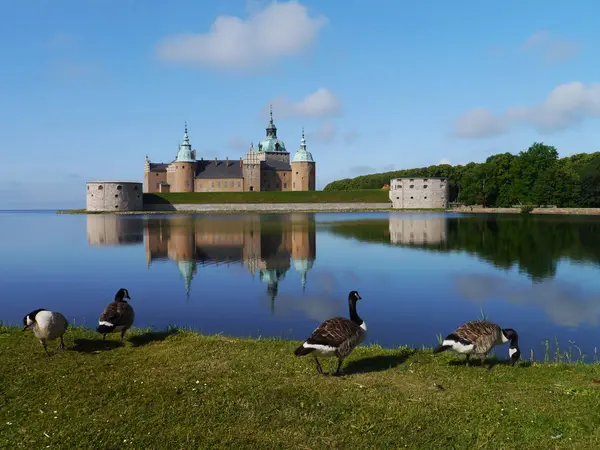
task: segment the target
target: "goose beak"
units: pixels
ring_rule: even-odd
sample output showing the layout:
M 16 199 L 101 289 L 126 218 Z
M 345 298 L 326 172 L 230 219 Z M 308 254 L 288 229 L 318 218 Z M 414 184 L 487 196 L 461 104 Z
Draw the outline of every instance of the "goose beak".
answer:
M 22 328 L 22 332 L 26 331 L 28 327 L 27 326 L 24 326 L 23 330 Z

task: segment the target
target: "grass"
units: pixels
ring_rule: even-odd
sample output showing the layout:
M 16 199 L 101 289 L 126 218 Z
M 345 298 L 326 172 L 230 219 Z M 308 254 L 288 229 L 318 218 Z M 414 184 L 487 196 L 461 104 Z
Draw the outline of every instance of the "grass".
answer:
M 599 375 L 598 365 L 538 363 L 522 362 L 513 368 L 498 362 L 492 369 L 464 366 L 451 354 L 432 355 L 430 350 L 358 348 L 345 363 L 347 375 L 342 378 L 319 376 L 310 357 L 298 358 L 292 354 L 297 342 L 269 339 L 254 340 L 202 335 L 188 331 L 171 329 L 165 332 L 133 331 L 123 347 L 114 338 L 106 349 L 95 332 L 72 327 L 65 338 L 69 349 L 48 358 L 30 332 L 22 333 L 19 328 L 3 327 L 0 333 L 0 448 L 246 448 L 250 449 L 279 448 L 317 449 L 344 448 L 596 448 L 600 447 L 600 385 L 591 381 Z M 335 361 L 322 361 L 330 371 Z
M 272 191 L 258 192 L 221 192 L 199 193 L 166 193 L 144 194 L 144 204 L 205 204 L 240 203 L 353 203 L 361 202 L 368 203 L 384 203 L 389 202 L 389 191 L 376 190 L 338 191 L 311 191 L 277 192 Z

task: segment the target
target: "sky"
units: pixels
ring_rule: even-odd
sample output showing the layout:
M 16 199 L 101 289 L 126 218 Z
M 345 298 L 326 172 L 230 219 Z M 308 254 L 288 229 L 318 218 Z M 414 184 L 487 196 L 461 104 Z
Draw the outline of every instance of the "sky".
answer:
M 264 137 L 271 103 L 279 135 L 292 155 L 299 147 L 303 126 L 309 150 L 317 162 L 317 189 L 331 181 L 358 175 L 442 163 L 459 164 L 482 161 L 494 153 L 525 151 L 534 141 L 556 146 L 561 156 L 599 150 L 600 83 L 599 32 L 600 3 L 580 0 L 576 8 L 566 2 L 519 1 L 491 2 L 464 0 L 460 2 L 377 0 L 316 1 L 210 0 L 22 0 L 0 4 L 0 57 L 0 209 L 84 207 L 86 180 L 142 180 L 145 154 L 154 162 L 170 162 L 175 156 L 187 120 L 190 140 L 199 157 L 237 159 Z

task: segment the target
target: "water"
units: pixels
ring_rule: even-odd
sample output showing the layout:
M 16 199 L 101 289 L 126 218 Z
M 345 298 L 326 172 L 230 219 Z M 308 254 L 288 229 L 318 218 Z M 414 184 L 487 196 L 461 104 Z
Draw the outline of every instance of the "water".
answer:
M 481 317 L 482 311 L 491 320 L 519 331 L 521 350 L 527 359 L 532 348 L 537 359 L 543 358 L 543 339 L 558 340 L 564 352 L 573 340 L 591 360 L 600 339 L 598 320 L 600 313 L 600 217 L 478 215 L 383 213 L 302 213 L 284 214 L 115 216 L 111 215 L 59 215 L 46 211 L 20 212 L 0 211 L 0 278 L 2 282 L 0 322 L 19 325 L 26 312 L 42 307 L 63 312 L 72 323 L 95 327 L 100 313 L 121 286 L 129 290 L 136 313 L 136 326 L 163 328 L 170 324 L 193 327 L 205 333 L 221 333 L 238 336 L 271 336 L 304 339 L 320 321 L 336 315 L 347 315 L 347 292 L 357 289 L 363 298 L 357 309 L 369 326 L 368 342 L 386 346 L 436 346 L 436 334 L 446 334 L 463 322 Z M 500 356 L 506 357 L 509 348 L 497 350 Z

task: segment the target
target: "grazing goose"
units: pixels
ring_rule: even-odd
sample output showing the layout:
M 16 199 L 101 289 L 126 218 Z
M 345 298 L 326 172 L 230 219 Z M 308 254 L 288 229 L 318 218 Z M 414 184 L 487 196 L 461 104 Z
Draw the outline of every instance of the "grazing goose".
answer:
M 439 353 L 447 350 L 451 350 L 457 353 L 466 354 L 467 365 L 469 365 L 471 354 L 480 357 L 482 366 L 483 366 L 488 352 L 494 347 L 510 341 L 509 355 L 512 367 L 517 362 L 520 357 L 520 350 L 518 344 L 518 333 L 513 329 L 508 328 L 502 329 L 496 324 L 488 321 L 472 321 L 462 325 L 453 332 L 446 336 L 441 344 L 434 349 L 433 353 Z
M 356 302 L 362 299 L 357 291 L 350 291 L 348 298 L 350 315 L 350 319 L 339 317 L 329 319 L 318 326 L 302 345 L 297 348 L 294 353 L 297 356 L 303 356 L 313 353 L 314 358 L 318 372 L 325 375 L 317 358 L 317 356 L 338 358 L 338 365 L 336 371 L 333 375 L 338 376 L 342 374 L 340 370 L 344 359 L 366 338 L 366 324 L 358 315 L 356 311 Z
M 134 311 L 130 304 L 124 298 L 131 299 L 127 290 L 122 288 L 117 291 L 114 301 L 108 305 L 99 317 L 99 326 L 97 327 L 97 331 L 103 334 L 103 340 L 105 340 L 107 334 L 117 331 L 121 331 L 121 336 L 120 340 L 122 343 L 126 332 L 132 325 L 134 321 Z
M 60 338 L 60 344 L 57 350 L 63 350 L 66 348 L 63 340 L 63 336 L 68 327 L 68 323 L 66 319 L 61 313 L 57 312 L 49 311 L 45 309 L 37 309 L 26 315 L 23 319 L 24 327 L 22 331 L 32 329 L 35 337 L 39 339 L 47 355 L 50 356 L 47 347 L 47 342 Z

